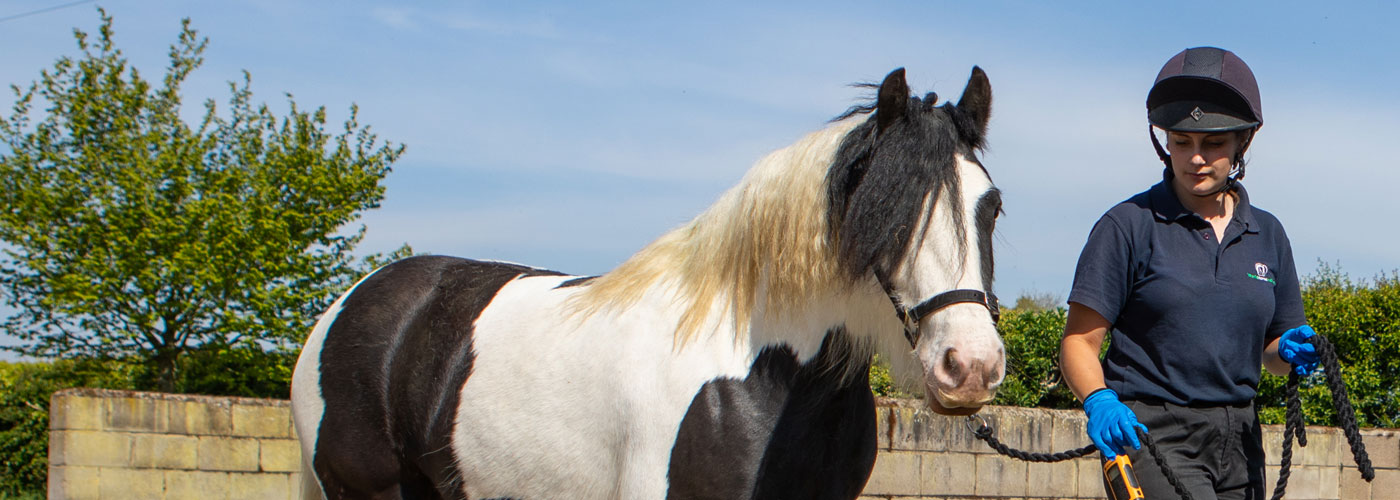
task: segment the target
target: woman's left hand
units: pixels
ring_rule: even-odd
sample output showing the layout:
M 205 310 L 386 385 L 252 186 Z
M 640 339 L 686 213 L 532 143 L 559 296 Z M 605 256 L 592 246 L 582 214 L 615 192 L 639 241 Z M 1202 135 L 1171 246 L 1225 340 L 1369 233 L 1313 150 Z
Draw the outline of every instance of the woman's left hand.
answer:
M 1305 376 L 1315 369 L 1320 359 L 1314 345 L 1306 341 L 1316 334 L 1308 324 L 1288 330 L 1281 337 L 1278 342 L 1278 356 L 1292 365 L 1294 372 L 1301 376 Z

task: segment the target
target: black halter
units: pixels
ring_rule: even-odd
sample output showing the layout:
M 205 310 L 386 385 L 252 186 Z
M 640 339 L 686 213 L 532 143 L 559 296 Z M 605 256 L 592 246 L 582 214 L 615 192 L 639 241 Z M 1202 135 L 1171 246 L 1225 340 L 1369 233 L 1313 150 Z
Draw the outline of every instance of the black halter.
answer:
M 895 308 L 897 315 L 904 326 L 906 338 L 913 348 L 917 348 L 918 334 L 918 325 L 921 319 L 945 307 L 960 303 L 976 303 L 984 305 L 989 311 L 995 325 L 999 320 L 999 304 L 995 294 L 972 289 L 954 289 L 934 296 L 920 303 L 912 308 L 907 308 L 891 293 L 887 291 Z

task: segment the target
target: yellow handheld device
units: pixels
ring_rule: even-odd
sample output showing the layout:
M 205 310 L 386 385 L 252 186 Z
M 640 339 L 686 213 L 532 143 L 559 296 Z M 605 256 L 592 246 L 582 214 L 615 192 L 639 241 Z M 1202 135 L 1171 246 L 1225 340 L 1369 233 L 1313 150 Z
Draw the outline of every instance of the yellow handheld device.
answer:
M 1130 459 L 1126 454 L 1117 454 L 1113 460 L 1104 462 L 1104 476 L 1108 485 L 1111 500 L 1130 500 L 1145 499 L 1145 495 L 1140 487 Z

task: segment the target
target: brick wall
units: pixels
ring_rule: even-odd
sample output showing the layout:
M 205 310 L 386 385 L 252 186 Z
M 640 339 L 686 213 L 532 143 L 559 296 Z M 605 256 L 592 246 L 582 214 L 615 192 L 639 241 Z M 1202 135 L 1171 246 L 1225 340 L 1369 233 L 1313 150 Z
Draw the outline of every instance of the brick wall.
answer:
M 279 400 L 194 396 L 88 389 L 75 389 L 56 392 L 51 399 L 48 496 L 52 499 L 286 499 L 299 492 L 300 451 L 293 434 L 288 401 Z
M 172 395 L 76 388 L 54 394 L 51 409 L 49 498 L 58 499 L 245 499 L 295 498 L 299 489 L 299 449 L 293 436 L 288 401 Z M 919 401 L 882 399 L 877 410 L 880 454 L 862 500 L 1103 498 L 1097 458 L 1086 458 L 1054 464 L 1027 463 L 1002 457 L 974 438 L 965 418 L 942 417 L 928 412 Z M 1362 432 L 1378 476 L 1372 484 L 1360 480 L 1345 439 L 1338 429 L 1309 427 L 1309 447 L 1296 448 L 1287 499 L 1377 500 L 1397 498 L 1400 491 L 1400 437 L 1395 430 L 1371 430 Z M 1007 446 L 1038 452 L 1060 451 L 1085 445 L 1083 412 L 991 407 L 980 412 Z M 1278 470 L 1282 427 L 1265 427 L 1270 493 Z

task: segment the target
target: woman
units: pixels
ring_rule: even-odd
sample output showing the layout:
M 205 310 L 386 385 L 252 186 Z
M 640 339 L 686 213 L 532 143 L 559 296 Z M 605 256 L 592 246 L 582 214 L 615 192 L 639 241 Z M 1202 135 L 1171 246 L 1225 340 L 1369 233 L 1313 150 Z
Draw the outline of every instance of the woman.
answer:
M 1254 401 L 1262 365 L 1274 374 L 1312 371 L 1318 358 L 1306 340 L 1314 332 L 1307 326 L 1289 240 L 1276 217 L 1251 205 L 1241 181 L 1245 171 L 1244 153 L 1263 122 L 1258 87 L 1250 68 L 1232 52 L 1212 47 L 1197 47 L 1178 53 L 1164 65 L 1147 97 L 1152 142 L 1166 166 L 1163 181 L 1111 208 L 1094 226 L 1077 264 L 1060 361 L 1069 388 L 1084 402 L 1088 434 L 1106 461 L 1125 451 L 1134 462 L 1142 486 L 1148 498 L 1171 498 L 1173 490 L 1140 444 L 1135 430 L 1149 430 L 1169 464 L 1196 500 L 1217 498 L 1262 499 L 1264 492 L 1264 457 Z M 1111 331 L 1112 337 L 1107 355 L 1100 363 L 1100 347 Z M 1158 139 L 1158 132 L 1165 134 L 1165 150 Z

